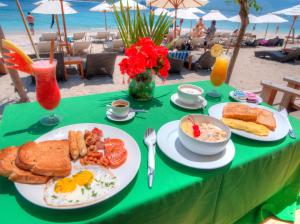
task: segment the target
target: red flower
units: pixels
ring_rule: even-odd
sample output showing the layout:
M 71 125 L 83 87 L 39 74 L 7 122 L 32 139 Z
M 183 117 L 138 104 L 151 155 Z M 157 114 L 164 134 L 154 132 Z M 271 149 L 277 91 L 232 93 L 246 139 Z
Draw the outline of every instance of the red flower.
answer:
M 147 38 L 141 38 L 138 42 L 134 44 L 129 48 L 125 50 L 125 56 L 128 56 L 122 60 L 119 65 L 122 74 L 127 74 L 130 78 L 134 78 L 138 75 L 148 70 L 158 71 L 161 76 L 165 79 L 168 75 L 168 71 L 170 66 L 167 56 L 168 56 L 168 48 L 161 46 L 156 46 L 150 38 L 146 37 Z

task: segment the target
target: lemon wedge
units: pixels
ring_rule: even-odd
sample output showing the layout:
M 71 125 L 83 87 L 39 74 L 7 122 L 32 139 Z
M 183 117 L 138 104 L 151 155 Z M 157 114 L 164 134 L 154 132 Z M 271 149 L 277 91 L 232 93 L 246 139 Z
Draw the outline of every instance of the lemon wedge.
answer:
M 223 52 L 223 46 L 219 44 L 214 44 L 210 51 L 210 52 L 213 57 L 217 57 L 221 56 L 221 55 Z

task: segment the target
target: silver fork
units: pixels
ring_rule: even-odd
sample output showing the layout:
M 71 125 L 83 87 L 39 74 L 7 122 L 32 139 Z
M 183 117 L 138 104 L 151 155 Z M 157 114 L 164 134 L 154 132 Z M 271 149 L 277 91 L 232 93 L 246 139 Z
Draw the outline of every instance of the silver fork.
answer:
M 148 184 L 149 188 L 152 188 L 153 178 L 154 178 L 155 164 L 155 156 L 156 152 L 155 148 L 156 142 L 156 133 L 154 129 L 150 128 L 148 128 L 145 133 L 144 137 L 144 141 L 145 143 L 148 147 Z

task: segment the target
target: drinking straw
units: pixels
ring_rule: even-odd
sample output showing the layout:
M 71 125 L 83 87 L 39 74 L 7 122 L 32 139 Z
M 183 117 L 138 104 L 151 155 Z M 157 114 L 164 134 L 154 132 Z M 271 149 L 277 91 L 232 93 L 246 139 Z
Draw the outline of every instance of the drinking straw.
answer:
M 50 64 L 52 64 L 54 59 L 54 40 L 51 40 L 50 55 Z

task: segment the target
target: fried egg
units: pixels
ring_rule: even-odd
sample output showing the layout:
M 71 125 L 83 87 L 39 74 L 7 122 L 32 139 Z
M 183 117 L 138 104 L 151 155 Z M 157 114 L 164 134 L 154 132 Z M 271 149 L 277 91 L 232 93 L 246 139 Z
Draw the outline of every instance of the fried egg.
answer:
M 62 207 L 71 206 L 88 203 L 97 200 L 101 199 L 114 190 L 117 184 L 117 179 L 110 171 L 106 169 L 93 166 L 88 166 L 83 168 L 82 167 L 75 169 L 73 167 L 72 173 L 70 176 L 63 178 L 54 178 L 49 181 L 46 185 L 44 193 L 44 199 L 47 205 L 58 207 Z

